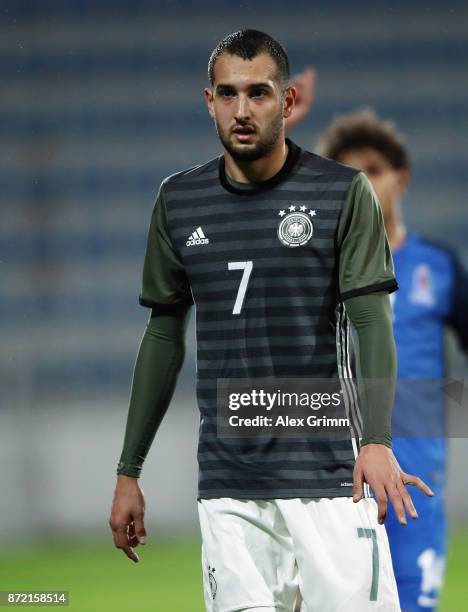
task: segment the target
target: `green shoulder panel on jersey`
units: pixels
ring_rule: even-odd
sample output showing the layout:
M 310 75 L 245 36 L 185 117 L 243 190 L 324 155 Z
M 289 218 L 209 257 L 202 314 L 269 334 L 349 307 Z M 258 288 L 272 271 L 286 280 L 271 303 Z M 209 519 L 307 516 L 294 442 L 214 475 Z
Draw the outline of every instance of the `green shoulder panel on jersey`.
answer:
M 337 232 L 337 244 L 339 252 L 339 288 L 341 299 L 345 300 L 351 297 L 381 291 L 386 291 L 390 293 L 398 289 L 395 277 L 392 257 L 386 234 L 382 211 L 376 195 L 369 181 L 363 172 L 359 172 L 354 178 L 349 189 L 339 222 Z
M 160 304 L 165 305 L 183 303 L 193 303 L 189 284 L 180 255 L 169 234 L 167 223 L 167 215 L 163 187 L 160 188 L 151 219 L 143 271 L 142 290 L 139 300 L 141 305 L 154 308 Z
M 142 290 L 139 297 L 139 301 L 142 306 L 149 307 L 159 311 L 171 306 L 193 304 L 193 298 L 190 286 L 180 252 L 172 238 L 168 222 L 167 207 L 167 190 L 176 189 L 183 178 L 190 180 L 203 173 L 211 166 L 217 167 L 219 157 L 202 165 L 198 165 L 173 174 L 165 178 L 161 184 L 152 214 L 147 241 L 146 253 L 144 262 L 142 282 Z

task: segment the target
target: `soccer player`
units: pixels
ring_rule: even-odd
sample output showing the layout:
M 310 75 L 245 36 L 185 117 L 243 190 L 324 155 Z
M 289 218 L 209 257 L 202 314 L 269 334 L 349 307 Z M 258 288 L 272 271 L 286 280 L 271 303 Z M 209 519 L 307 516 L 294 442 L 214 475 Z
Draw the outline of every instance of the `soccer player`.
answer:
M 223 148 L 222 156 L 169 177 L 161 185 L 150 224 L 140 303 L 152 309 L 136 362 L 127 425 L 110 519 L 115 545 L 136 563 L 135 546 L 146 542 L 144 499 L 138 481 L 144 460 L 171 398 L 184 355 L 184 334 L 190 305 L 196 304 L 197 344 L 197 396 L 200 413 L 198 506 L 203 545 L 202 552 L 206 610 L 214 612 L 293 610 L 298 584 L 308 612 L 400 610 L 385 529 L 388 497 L 402 524 L 418 515 L 405 485 L 412 484 L 429 496 L 433 493 L 421 479 L 402 471 L 391 450 L 391 421 L 396 365 L 389 294 L 397 289 L 380 206 L 364 173 L 302 150 L 284 136 L 284 122 L 292 113 L 296 92 L 290 84 L 288 58 L 282 46 L 268 35 L 252 29 L 229 34 L 212 52 L 208 66 L 210 86 L 205 89 L 205 98 Z M 351 435 L 336 439 L 318 439 L 310 436 L 230 439 L 217 436 L 217 380 L 265 378 L 340 379 L 348 395 Z M 354 326 L 359 343 L 359 380 L 384 378 L 386 392 L 377 398 L 365 393 L 361 420 L 352 401 L 349 356 L 349 319 Z
M 410 407 L 403 394 L 397 393 L 394 417 L 395 436 L 393 446 L 395 454 L 403 469 L 414 468 L 438 494 L 429 499 L 415 491 L 415 500 L 421 519 L 406 530 L 400 530 L 395 514 L 391 511 L 386 524 L 402 609 L 406 612 L 427 612 L 435 610 L 443 579 L 447 541 L 444 490 L 446 479 L 446 444 L 442 435 L 417 435 L 422 422 L 443 420 L 443 397 L 437 391 L 445 374 L 444 360 L 443 329 L 446 323 L 453 328 L 463 348 L 468 351 L 468 277 L 453 252 L 407 229 L 402 216 L 401 201 L 410 177 L 409 154 L 405 143 L 392 124 L 381 120 L 373 111 L 365 110 L 336 118 L 323 137 L 317 149 L 324 155 L 340 162 L 362 169 L 370 180 L 380 202 L 400 288 L 393 301 L 394 327 L 398 358 L 398 379 L 411 379 L 413 387 L 417 378 L 426 380 L 417 387 L 422 395 L 418 412 L 414 404 L 415 396 Z M 408 407 L 420 420 L 416 426 L 408 426 Z

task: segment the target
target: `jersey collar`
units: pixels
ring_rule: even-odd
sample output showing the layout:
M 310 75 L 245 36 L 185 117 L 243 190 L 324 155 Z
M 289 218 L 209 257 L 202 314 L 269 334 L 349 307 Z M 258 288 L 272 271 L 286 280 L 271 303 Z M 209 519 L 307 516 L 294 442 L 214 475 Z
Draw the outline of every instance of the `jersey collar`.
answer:
M 281 169 L 273 176 L 269 179 L 265 181 L 257 183 L 250 183 L 244 184 L 236 182 L 226 176 L 225 169 L 225 163 L 224 156 L 220 156 L 219 161 L 219 178 L 222 185 L 226 190 L 236 194 L 249 195 L 268 190 L 276 186 L 287 178 L 295 164 L 300 154 L 301 150 L 298 146 L 293 143 L 290 139 L 286 138 L 286 142 L 288 146 L 288 152 L 287 157 Z

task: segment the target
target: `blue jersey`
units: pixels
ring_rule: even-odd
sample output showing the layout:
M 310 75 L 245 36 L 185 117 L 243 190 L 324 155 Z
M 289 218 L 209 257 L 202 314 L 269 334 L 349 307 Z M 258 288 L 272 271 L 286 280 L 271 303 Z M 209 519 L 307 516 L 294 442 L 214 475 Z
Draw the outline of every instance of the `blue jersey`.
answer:
M 468 278 L 454 255 L 450 250 L 422 238 L 417 233 L 410 233 L 404 244 L 393 253 L 394 265 L 400 291 L 391 295 L 394 318 L 394 330 L 398 359 L 398 382 L 393 415 L 393 450 L 403 470 L 418 475 L 431 486 L 437 495 L 430 499 L 414 487 L 410 491 L 420 518 L 402 529 L 391 506 L 386 523 L 402 609 L 412 612 L 427 612 L 435 610 L 443 578 L 446 549 L 446 527 L 443 490 L 445 481 L 444 396 L 442 388 L 445 375 L 444 352 L 444 328 L 447 324 L 453 328 L 463 348 L 468 349 Z
M 394 433 L 394 451 L 404 469 L 428 478 L 430 486 L 443 482 L 445 463 L 443 379 L 445 375 L 444 352 L 444 328 L 446 324 L 453 327 L 463 347 L 468 348 L 468 279 L 454 254 L 448 249 L 422 238 L 417 233 L 410 233 L 402 246 L 393 252 L 394 264 L 400 291 L 391 295 L 394 317 L 394 330 L 398 359 L 398 377 L 399 381 L 395 402 L 393 427 Z

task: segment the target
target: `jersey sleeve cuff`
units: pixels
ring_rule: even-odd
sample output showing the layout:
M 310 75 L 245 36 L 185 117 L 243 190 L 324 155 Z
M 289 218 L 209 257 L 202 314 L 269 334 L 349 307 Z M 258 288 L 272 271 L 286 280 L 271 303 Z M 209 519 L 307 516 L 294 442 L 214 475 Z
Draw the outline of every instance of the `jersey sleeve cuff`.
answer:
M 145 298 L 141 295 L 139 297 L 139 304 L 144 307 L 151 308 L 156 307 L 157 305 L 157 303 Z
M 392 448 L 392 441 L 391 436 L 387 436 L 383 437 L 370 437 L 362 438 L 360 441 L 360 447 L 370 444 L 380 444 L 385 446 L 389 448 Z
M 181 301 L 168 304 L 165 304 L 158 302 L 145 298 L 140 294 L 139 299 L 139 304 L 145 307 L 150 308 L 162 314 L 165 313 L 170 313 L 177 309 L 184 309 L 188 308 L 193 305 L 193 300 L 189 301 Z
M 368 294 L 382 291 L 386 291 L 387 293 L 391 293 L 399 289 L 398 284 L 395 278 L 386 281 L 370 285 L 363 287 L 354 289 L 340 293 L 341 300 L 343 301 L 349 298 Z
M 119 461 L 117 468 L 117 475 L 124 475 L 139 478 L 141 471 L 141 466 L 140 466 Z

